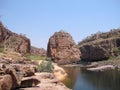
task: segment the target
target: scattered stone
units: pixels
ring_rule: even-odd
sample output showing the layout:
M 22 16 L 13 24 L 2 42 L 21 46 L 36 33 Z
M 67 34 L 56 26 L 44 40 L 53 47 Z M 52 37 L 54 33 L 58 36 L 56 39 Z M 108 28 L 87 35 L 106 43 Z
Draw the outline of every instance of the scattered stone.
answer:
M 28 64 L 27 65 L 23 64 L 10 64 L 9 68 L 10 67 L 13 67 L 17 72 L 21 72 L 25 75 L 23 76 L 26 77 L 33 76 L 36 71 L 37 73 L 37 66 L 36 65 Z

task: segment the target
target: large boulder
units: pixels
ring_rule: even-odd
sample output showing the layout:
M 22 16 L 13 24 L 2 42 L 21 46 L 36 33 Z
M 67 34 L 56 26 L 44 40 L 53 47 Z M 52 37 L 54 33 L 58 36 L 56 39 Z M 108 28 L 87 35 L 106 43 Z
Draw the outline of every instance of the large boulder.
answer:
M 37 73 L 37 66 L 36 65 L 28 64 L 27 65 L 23 64 L 10 64 L 9 67 L 13 67 L 16 71 L 21 73 L 21 75 L 22 73 L 24 77 L 26 77 L 33 76 L 36 71 Z
M 9 75 L 2 75 L 4 76 L 0 76 L 0 90 L 11 90 L 13 84 L 12 77 Z
M 6 65 L 2 64 L 0 64 L 0 88 L 3 88 L 1 89 L 0 90 L 9 90 L 19 88 L 21 81 L 21 79 L 20 74 L 17 73 L 15 69 Z M 5 89 L 8 88 L 10 89 Z
M 47 56 L 53 58 L 51 59 L 60 64 L 62 64 L 69 63 L 79 61 L 80 59 L 80 52 L 75 43 L 73 39 L 72 38 L 72 37 L 69 33 L 62 31 L 58 32 L 54 32 L 56 33 L 54 35 L 50 37 L 48 44 L 47 52 Z
M 54 66 L 54 71 L 53 71 L 55 76 L 59 81 L 63 81 L 67 76 L 67 74 L 65 70 L 61 67 L 60 68 L 57 64 L 53 64 Z
M 9 68 L 5 70 L 5 73 L 10 75 L 12 78 L 13 86 L 12 84 L 12 89 L 14 89 L 19 88 L 21 83 L 21 79 L 14 68 Z
M 21 84 L 20 88 L 21 87 L 23 88 L 30 87 L 34 87 L 41 82 L 37 79 L 33 77 L 25 77 L 27 78 L 23 78 Z
M 7 49 L 15 51 L 22 53 L 29 53 L 30 51 L 30 41 L 27 37 L 26 39 L 26 36 L 21 34 L 22 35 L 19 35 L 15 33 L 12 32 L 3 26 L 3 25 L 0 21 L 0 48 L 3 48 L 9 50 Z

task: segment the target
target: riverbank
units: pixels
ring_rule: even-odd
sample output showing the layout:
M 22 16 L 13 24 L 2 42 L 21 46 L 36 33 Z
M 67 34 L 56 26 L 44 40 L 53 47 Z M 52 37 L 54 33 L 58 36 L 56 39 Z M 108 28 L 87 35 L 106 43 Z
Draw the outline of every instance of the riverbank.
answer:
M 16 89 L 19 90 L 71 90 L 68 88 L 56 78 L 54 74 L 52 73 L 40 72 L 42 73 L 35 73 L 35 75 L 30 77 L 29 76 L 29 81 L 31 79 L 35 79 L 40 81 L 41 82 L 36 85 L 36 86 L 24 88 Z M 24 81 L 24 87 L 25 85 L 28 86 L 29 82 L 25 83 Z M 27 78 L 24 78 L 25 81 L 25 79 L 28 80 L 28 76 Z
M 36 82 L 35 80 L 32 84 L 34 85 L 31 87 L 27 87 L 29 84 L 29 82 L 25 82 L 24 84 L 26 88 L 21 88 L 17 90 L 72 90 L 70 89 L 64 85 L 61 81 L 65 79 L 67 75 L 67 74 L 63 68 L 59 66 L 55 63 L 52 63 L 54 68 L 53 72 L 52 73 L 44 72 L 36 72 L 35 75 L 30 77 L 24 78 L 24 80 L 27 80 L 32 79 L 40 81 L 41 82 L 37 83 Z M 40 62 L 39 65 L 41 64 Z
M 67 73 L 60 67 L 56 64 L 51 61 L 45 60 L 40 60 L 34 61 L 36 60 L 30 60 L 23 56 L 19 53 L 15 52 L 3 52 L 5 53 L 0 53 L 0 90 L 71 90 L 65 86 L 61 81 L 62 80 L 67 76 Z M 48 71 L 45 71 L 46 70 Z
M 88 68 L 87 69 L 87 70 L 94 71 L 102 71 L 110 69 L 116 69 L 120 70 L 120 60 L 106 60 L 108 61 L 103 61 L 93 62 L 91 63 L 96 63 L 96 66 Z
M 90 62 L 81 62 L 78 64 L 71 64 L 65 65 L 61 65 L 61 67 L 77 67 L 84 68 L 88 70 L 95 71 L 102 71 L 110 69 L 119 69 L 120 71 L 120 60 L 106 60 L 104 61 Z

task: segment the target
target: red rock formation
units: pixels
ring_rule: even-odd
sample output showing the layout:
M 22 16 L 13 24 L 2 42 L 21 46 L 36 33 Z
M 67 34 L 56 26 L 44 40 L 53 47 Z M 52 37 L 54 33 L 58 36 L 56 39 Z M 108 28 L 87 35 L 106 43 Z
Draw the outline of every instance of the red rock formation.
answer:
M 79 47 L 81 52 L 81 58 L 82 60 L 91 61 L 107 60 L 108 59 L 112 56 L 116 56 L 120 55 L 120 36 L 119 38 L 120 34 L 120 30 L 118 30 L 120 29 L 104 33 L 98 34 L 96 34 L 91 37 L 88 38 L 90 39 L 86 39 L 79 43 Z
M 9 75 L 3 75 L 5 76 L 0 76 L 0 90 L 11 90 L 13 82 L 12 81 L 12 77 Z
M 30 40 L 24 36 L 23 35 L 19 35 L 10 31 L 11 30 L 6 29 L 0 21 L 0 46 L 1 48 L 8 49 L 22 53 L 26 53 L 30 52 Z
M 62 64 L 73 62 L 75 62 L 79 60 L 80 60 L 80 52 L 76 45 L 75 44 L 75 43 L 70 34 L 63 31 L 59 31 L 61 32 L 57 32 L 52 36 L 51 36 L 48 43 L 47 54 L 48 56 L 52 58 L 55 62 Z
M 38 48 L 31 46 L 31 54 L 34 54 L 32 55 L 36 54 L 42 56 L 48 56 L 46 54 L 46 50 L 42 48 Z

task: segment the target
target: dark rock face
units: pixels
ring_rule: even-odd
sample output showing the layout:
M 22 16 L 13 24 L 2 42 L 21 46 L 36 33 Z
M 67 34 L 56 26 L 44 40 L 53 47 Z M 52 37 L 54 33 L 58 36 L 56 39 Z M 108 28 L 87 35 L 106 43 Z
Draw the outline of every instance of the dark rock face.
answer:
M 36 54 L 42 56 L 48 56 L 45 54 L 47 54 L 45 49 L 43 48 L 38 48 L 31 46 L 31 54 L 34 54 L 32 55 Z
M 99 34 L 101 35 L 96 35 L 96 34 L 94 35 L 90 38 L 86 40 L 83 41 L 85 42 L 84 44 L 82 40 L 82 43 L 79 44 L 79 46 L 81 53 L 81 59 L 84 60 L 89 61 L 93 61 L 106 60 L 112 56 L 116 56 L 120 55 L 120 36 L 119 38 L 120 32 L 119 34 L 120 30 L 114 30 L 116 31 L 106 32 L 108 33 L 103 33 L 103 35 Z M 94 41 L 93 37 L 96 38 Z M 89 40 L 88 42 L 86 41 Z M 91 40 L 93 41 L 90 41 Z
M 2 48 L 11 50 L 16 51 L 22 53 L 26 53 L 30 52 L 30 40 L 23 35 L 19 35 L 15 33 L 12 32 L 4 27 L 0 21 L 0 47 L 2 47 Z
M 50 57 L 56 62 L 60 64 L 70 63 L 71 62 L 75 62 L 79 60 L 80 60 L 80 52 L 76 45 L 75 44 L 75 43 L 70 34 L 63 31 L 59 31 L 61 32 L 57 32 L 52 36 L 51 36 L 48 43 L 47 54 L 49 57 Z
M 37 79 L 33 77 L 28 77 L 24 78 L 21 82 L 21 87 L 23 88 L 30 87 L 34 87 L 41 82 Z

